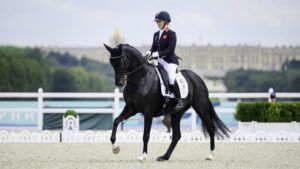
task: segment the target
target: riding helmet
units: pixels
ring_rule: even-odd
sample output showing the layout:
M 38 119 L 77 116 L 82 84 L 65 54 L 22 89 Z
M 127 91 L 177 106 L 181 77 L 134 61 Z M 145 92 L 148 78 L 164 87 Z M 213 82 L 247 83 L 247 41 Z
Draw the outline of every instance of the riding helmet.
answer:
M 171 19 L 169 13 L 165 11 L 162 11 L 158 13 L 155 15 L 155 21 L 162 20 L 163 20 L 167 23 L 170 23 L 171 21 Z

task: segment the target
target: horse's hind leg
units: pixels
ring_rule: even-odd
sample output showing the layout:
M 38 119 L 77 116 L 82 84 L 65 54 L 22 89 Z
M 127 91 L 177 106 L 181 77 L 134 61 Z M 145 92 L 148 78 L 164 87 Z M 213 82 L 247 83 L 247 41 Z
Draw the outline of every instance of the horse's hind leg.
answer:
M 181 137 L 180 124 L 180 122 L 181 118 L 185 111 L 181 111 L 183 112 L 178 112 L 174 114 L 171 115 L 171 122 L 173 134 L 172 135 L 172 141 L 166 153 L 162 156 L 157 158 L 157 161 L 161 161 L 168 160 L 170 157 L 174 149 Z
M 210 114 L 210 109 L 209 105 L 208 98 L 206 99 L 200 98 L 202 99 L 194 99 L 193 104 L 192 106 L 198 115 L 202 120 L 203 126 L 202 124 L 203 130 L 204 132 L 208 132 L 208 133 L 210 137 L 210 148 L 211 152 L 206 159 L 208 160 L 212 160 L 213 158 L 214 151 L 215 147 L 215 127 L 213 123 L 213 121 Z M 199 100 L 208 100 L 203 102 L 202 101 L 202 105 L 198 104 L 200 103 Z

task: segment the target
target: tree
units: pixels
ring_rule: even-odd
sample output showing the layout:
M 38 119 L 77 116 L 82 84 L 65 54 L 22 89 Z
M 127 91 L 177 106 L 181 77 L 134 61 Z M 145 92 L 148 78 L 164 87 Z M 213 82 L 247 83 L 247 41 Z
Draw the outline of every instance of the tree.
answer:
M 247 70 L 241 70 L 243 69 L 228 72 L 224 78 L 224 82 L 229 92 L 265 92 L 271 87 L 275 89 L 275 91 L 288 92 L 294 92 L 299 91 L 300 71 L 299 67 L 289 67 L 285 66 L 285 70 L 284 68 L 283 71 L 269 71 Z M 290 64 L 285 64 L 288 65 Z
M 294 78 L 291 84 L 291 91 L 296 92 L 300 92 L 300 76 L 299 74 L 296 78 L 295 76 L 295 80 Z
M 67 52 L 63 54 L 56 52 L 52 52 L 52 51 L 47 55 L 47 59 L 50 60 L 57 62 L 58 64 L 66 67 L 78 66 L 79 63 L 78 62 L 77 58 L 71 55 Z
M 47 56 L 38 48 L 22 48 L 7 46 L 0 46 L 0 92 L 36 92 L 38 88 L 42 88 L 46 91 L 63 92 L 70 92 L 107 91 L 107 90 L 112 91 L 113 87 L 113 79 L 108 77 L 113 73 L 112 69 L 109 65 L 100 63 L 86 58 L 82 60 L 78 60 L 73 56 L 67 53 L 63 54 L 50 52 Z
M 49 82 L 50 80 L 50 74 L 45 63 L 44 64 L 43 53 L 39 49 L 21 48 L 12 47 L 8 46 L 9 47 L 0 47 L 0 87 L 0 91 L 13 92 L 27 92 L 25 91 L 31 92 L 36 91 L 40 86 L 46 90 L 50 90 L 51 86 Z
M 75 82 L 75 79 L 74 74 L 70 73 L 72 72 L 67 69 L 65 69 L 61 68 L 63 69 L 58 69 L 54 72 L 52 76 L 53 92 L 76 92 L 77 90 Z

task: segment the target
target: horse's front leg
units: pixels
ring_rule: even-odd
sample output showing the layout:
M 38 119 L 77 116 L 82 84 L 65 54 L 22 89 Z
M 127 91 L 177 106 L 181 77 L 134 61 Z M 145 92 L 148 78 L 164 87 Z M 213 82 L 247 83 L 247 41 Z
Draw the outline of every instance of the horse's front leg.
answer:
M 149 142 L 151 127 L 153 118 L 152 113 L 145 113 L 144 120 L 144 125 L 143 142 L 143 154 L 139 157 L 138 158 L 139 161 L 144 162 L 142 161 L 146 160 L 147 156 L 148 142 Z
M 119 123 L 120 123 L 124 120 L 127 119 L 135 114 L 126 104 L 123 110 L 118 117 L 114 120 L 112 132 L 110 140 L 111 140 L 112 146 L 112 150 L 114 154 L 115 154 L 119 153 L 120 149 L 120 148 L 116 143 L 115 145 L 116 138 L 116 134 Z

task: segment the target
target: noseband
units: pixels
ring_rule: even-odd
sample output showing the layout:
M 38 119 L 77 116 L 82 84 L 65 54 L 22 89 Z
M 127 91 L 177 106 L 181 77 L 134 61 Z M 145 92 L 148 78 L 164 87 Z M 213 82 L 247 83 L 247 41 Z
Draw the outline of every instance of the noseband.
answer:
M 112 58 L 111 56 L 110 60 L 112 60 L 119 59 L 119 57 L 124 66 L 123 74 L 127 76 L 131 75 L 132 74 L 141 68 L 145 65 L 146 61 L 144 61 L 144 63 L 138 67 L 131 71 L 127 72 L 128 67 L 127 62 L 128 58 L 127 60 L 126 54 L 122 52 L 122 55 L 118 56 Z

